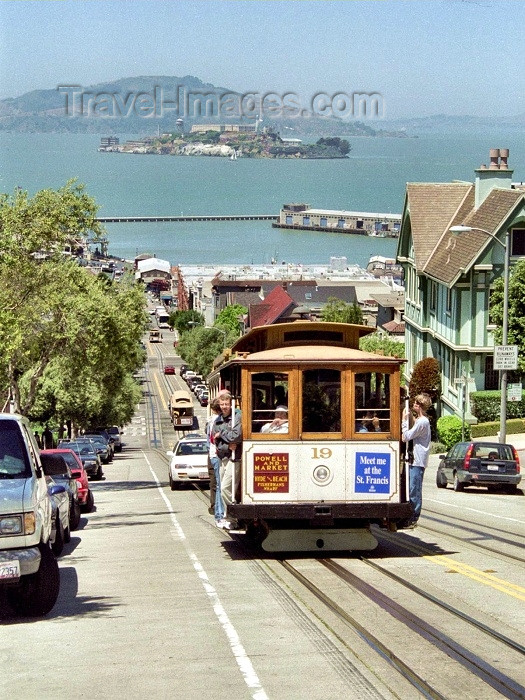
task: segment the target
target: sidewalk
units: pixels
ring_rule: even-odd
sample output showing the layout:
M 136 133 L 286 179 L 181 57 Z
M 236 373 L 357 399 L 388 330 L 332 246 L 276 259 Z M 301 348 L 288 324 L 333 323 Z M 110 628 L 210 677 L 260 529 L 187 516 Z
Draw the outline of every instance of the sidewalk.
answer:
M 515 434 L 507 435 L 506 443 L 513 445 L 518 452 L 521 453 L 525 451 L 525 433 L 521 433 L 519 434 Z M 438 468 L 439 460 L 439 454 L 447 453 L 447 449 L 442 452 L 431 454 L 429 460 L 429 466 Z M 474 442 L 494 442 L 499 443 L 499 439 L 497 435 L 495 436 L 488 436 L 476 438 L 473 439 Z M 523 465 L 525 461 L 525 455 L 520 455 L 520 461 Z
M 506 438 L 506 443 L 512 445 L 519 451 L 525 450 L 525 433 L 507 435 Z M 474 438 L 473 441 L 478 442 L 499 442 L 499 438 L 497 435 L 495 436 Z

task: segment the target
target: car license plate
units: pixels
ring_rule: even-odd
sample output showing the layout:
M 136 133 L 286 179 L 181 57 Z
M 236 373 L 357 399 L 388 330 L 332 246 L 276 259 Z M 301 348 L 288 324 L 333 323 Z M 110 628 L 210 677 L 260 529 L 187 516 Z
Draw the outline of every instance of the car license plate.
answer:
M 193 425 L 193 418 L 181 418 L 180 420 L 180 424 L 183 425 Z
M 12 561 L 7 561 L 0 564 L 0 580 L 16 580 L 20 578 L 20 565 L 18 560 L 10 560 Z
M 497 465 L 487 465 L 487 470 L 490 471 L 499 471 L 499 466 Z

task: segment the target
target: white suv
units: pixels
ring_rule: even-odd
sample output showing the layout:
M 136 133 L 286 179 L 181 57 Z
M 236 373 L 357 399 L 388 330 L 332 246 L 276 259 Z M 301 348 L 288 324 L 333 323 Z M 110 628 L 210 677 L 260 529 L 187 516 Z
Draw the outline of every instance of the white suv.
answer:
M 4 588 L 10 603 L 17 613 L 30 616 L 46 615 L 53 607 L 57 599 L 60 586 L 60 578 L 58 566 L 50 545 L 52 526 L 52 506 L 40 460 L 39 450 L 27 419 L 19 415 L 0 413 L 0 586 Z

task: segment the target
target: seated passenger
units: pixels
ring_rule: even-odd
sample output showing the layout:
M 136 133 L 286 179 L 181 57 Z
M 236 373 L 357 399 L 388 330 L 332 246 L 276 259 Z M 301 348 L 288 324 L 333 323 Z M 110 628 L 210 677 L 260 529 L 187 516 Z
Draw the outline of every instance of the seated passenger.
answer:
M 371 411 L 367 411 L 366 415 L 362 418 L 357 427 L 357 432 L 361 433 L 372 432 L 380 432 L 380 421 L 378 417 Z
M 288 412 L 286 406 L 278 406 L 275 410 L 275 417 L 273 421 L 262 426 L 261 433 L 289 433 L 288 420 Z

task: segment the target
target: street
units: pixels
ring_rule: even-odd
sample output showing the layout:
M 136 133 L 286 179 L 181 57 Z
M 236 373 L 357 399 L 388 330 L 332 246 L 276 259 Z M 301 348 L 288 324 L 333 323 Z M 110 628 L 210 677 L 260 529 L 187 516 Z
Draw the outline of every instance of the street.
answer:
M 425 695 L 337 615 L 325 609 L 311 589 L 304 588 L 278 558 L 261 552 L 216 528 L 208 509 L 207 493 L 192 485 L 173 492 L 169 491 L 166 452 L 176 440 L 167 412 L 169 391 L 182 386 L 179 375 L 166 377 L 161 370 L 165 362 L 180 365 L 181 360 L 173 354 L 172 339 L 167 332 L 163 343 L 148 345 L 148 367 L 142 376 L 145 395 L 123 437 L 124 449 L 105 470 L 105 481 L 92 483 L 96 510 L 84 516 L 60 559 L 61 589 L 57 605 L 45 619 L 2 619 L 0 698 L 154 698 L 316 700 L 348 698 L 417 698 Z M 379 532 L 380 546 L 365 558 L 443 600 L 523 646 L 525 624 L 525 589 L 523 585 L 523 550 L 525 546 L 523 495 L 489 494 L 483 489 L 459 493 L 435 488 L 435 455 L 425 475 L 422 523 L 415 531 L 396 533 Z M 445 612 L 430 612 L 431 604 L 414 592 L 395 589 L 358 557 L 351 554 L 333 560 L 368 587 L 361 589 L 337 579 L 313 556 L 294 556 L 289 563 L 309 577 L 358 621 L 405 660 L 419 677 L 430 681 L 446 698 L 500 697 L 501 687 L 513 689 L 506 697 L 523 697 L 523 652 L 481 640 L 482 632 L 462 622 L 444 621 Z M 444 649 L 435 650 L 429 637 L 386 610 L 369 591 L 378 588 L 434 626 L 440 627 L 457 643 L 497 666 L 497 684 L 479 676 Z M 195 403 L 201 431 L 206 411 Z

